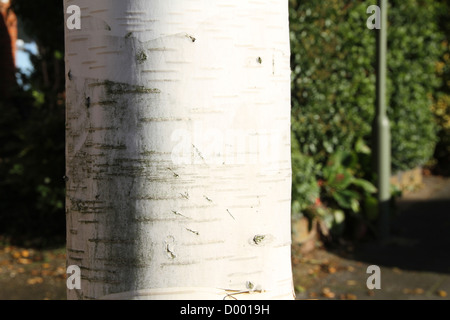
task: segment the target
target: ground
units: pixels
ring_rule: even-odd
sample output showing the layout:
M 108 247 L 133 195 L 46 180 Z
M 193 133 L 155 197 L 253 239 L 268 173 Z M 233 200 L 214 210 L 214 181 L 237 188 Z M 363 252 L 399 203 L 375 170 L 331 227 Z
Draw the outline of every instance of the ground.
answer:
M 394 220 L 390 237 L 384 244 L 374 240 L 356 245 L 345 243 L 334 249 L 325 249 L 320 246 L 313 251 L 302 255 L 299 247 L 293 247 L 294 281 L 298 299 L 379 299 L 383 300 L 438 299 L 450 299 L 450 289 L 450 179 L 430 176 L 424 178 L 424 185 L 418 190 L 406 194 L 397 201 L 398 212 Z M 366 269 L 371 265 L 379 265 L 381 274 L 381 289 L 368 290 L 366 283 L 369 276 Z
M 292 246 L 292 261 L 295 287 L 298 299 L 344 299 L 348 300 L 375 299 L 391 300 L 420 299 L 450 299 L 450 293 L 450 178 L 429 176 L 424 179 L 424 187 L 406 194 L 398 202 L 399 212 L 394 220 L 391 236 L 388 241 L 382 244 L 376 241 L 369 241 L 355 245 L 345 242 L 333 249 L 326 249 L 319 244 L 312 252 L 302 254 L 299 246 Z M 48 299 L 53 300 L 66 299 L 65 248 L 40 250 L 16 247 L 0 243 L 0 300 L 37 300 Z M 365 273 L 369 265 L 379 265 L 381 273 L 381 289 L 368 290 L 366 283 L 371 274 Z
M 60 300 L 65 299 L 66 293 L 66 275 L 65 248 L 40 250 L 11 246 L 0 243 L 0 300 L 41 300 L 45 299 L 52 300 Z

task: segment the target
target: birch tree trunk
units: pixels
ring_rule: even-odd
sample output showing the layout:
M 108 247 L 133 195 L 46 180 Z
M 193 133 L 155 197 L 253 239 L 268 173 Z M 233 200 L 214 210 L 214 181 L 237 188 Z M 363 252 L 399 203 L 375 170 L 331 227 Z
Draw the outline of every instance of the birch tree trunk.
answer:
M 66 30 L 67 119 L 66 148 L 67 263 L 81 268 L 81 289 L 68 290 L 68 299 L 221 299 L 227 297 L 239 299 L 293 299 L 290 251 L 291 233 L 290 222 L 291 169 L 290 158 L 290 56 L 287 0 L 95 0 L 64 0 L 64 6 L 77 5 L 81 10 L 81 30 Z

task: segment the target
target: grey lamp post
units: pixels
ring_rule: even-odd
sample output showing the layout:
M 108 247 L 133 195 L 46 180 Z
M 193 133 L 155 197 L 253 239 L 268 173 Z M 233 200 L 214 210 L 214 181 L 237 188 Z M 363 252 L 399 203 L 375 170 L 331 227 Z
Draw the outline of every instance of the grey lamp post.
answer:
M 374 123 L 376 147 L 375 153 L 376 157 L 376 168 L 378 179 L 377 183 L 378 191 L 378 195 L 380 226 L 380 236 L 382 241 L 386 240 L 389 235 L 389 228 L 390 222 L 389 216 L 390 188 L 391 164 L 391 146 L 390 125 L 386 110 L 386 77 L 387 67 L 386 63 L 387 47 L 387 20 L 388 0 L 378 0 L 378 5 L 381 9 L 381 27 L 377 32 L 377 72 L 376 105 L 376 114 Z

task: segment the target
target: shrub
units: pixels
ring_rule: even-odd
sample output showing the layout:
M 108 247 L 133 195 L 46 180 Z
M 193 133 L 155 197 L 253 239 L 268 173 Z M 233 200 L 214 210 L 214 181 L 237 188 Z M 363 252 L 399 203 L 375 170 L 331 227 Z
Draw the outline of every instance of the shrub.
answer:
M 292 91 L 292 136 L 296 143 L 292 143 L 293 165 L 293 212 L 301 211 L 310 212 L 318 198 L 330 209 L 326 215 L 331 227 L 338 220 L 343 221 L 340 214 L 336 217 L 336 210 L 343 211 L 346 217 L 357 214 L 366 220 L 373 220 L 373 191 L 368 184 L 373 183 L 375 177 L 371 163 L 370 149 L 372 144 L 372 124 L 375 112 L 376 76 L 375 64 L 376 42 L 376 32 L 365 27 L 369 15 L 365 12 L 372 1 L 326 1 L 310 0 L 304 1 L 290 0 Z M 439 30 L 436 17 L 440 7 L 433 0 L 417 0 L 407 1 L 391 0 L 389 9 L 387 109 L 391 125 L 392 147 L 392 172 L 425 164 L 432 156 L 436 142 L 436 127 L 431 109 L 433 93 L 439 85 L 439 79 L 436 75 L 435 63 L 442 54 L 442 34 Z M 330 189 L 325 187 L 318 188 L 313 184 L 321 180 L 327 185 L 325 176 L 330 175 L 326 168 L 329 161 L 343 155 L 354 159 L 351 164 L 342 163 L 341 174 L 363 180 L 359 185 L 345 185 L 346 192 L 330 194 Z M 354 209 L 368 207 L 369 202 L 372 209 L 360 210 Z

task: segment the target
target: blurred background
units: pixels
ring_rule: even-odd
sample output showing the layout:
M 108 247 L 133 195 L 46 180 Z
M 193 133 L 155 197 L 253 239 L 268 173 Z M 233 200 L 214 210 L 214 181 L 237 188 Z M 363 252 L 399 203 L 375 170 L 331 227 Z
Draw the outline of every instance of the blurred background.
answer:
M 373 299 L 373 294 L 364 291 L 365 273 L 361 271 L 358 280 L 349 277 L 372 259 L 359 253 L 368 251 L 366 246 L 376 242 L 378 217 L 373 156 L 372 122 L 375 113 L 376 53 L 376 33 L 366 27 L 367 7 L 375 3 L 371 1 L 349 1 L 289 0 L 292 80 L 292 150 L 293 184 L 292 192 L 293 262 L 297 294 L 302 298 L 361 298 L 362 294 L 353 292 L 361 282 L 364 297 Z M 0 0 L 0 299 L 65 299 L 65 264 L 64 155 L 65 125 L 64 8 L 61 0 Z M 445 214 L 449 207 L 448 177 L 450 172 L 450 6 L 447 0 L 390 0 L 388 39 L 388 114 L 391 125 L 392 147 L 392 228 L 394 236 L 403 231 L 404 238 L 397 237 L 390 255 L 375 245 L 369 250 L 392 260 L 372 260 L 390 268 L 392 275 L 399 275 L 402 269 L 393 259 L 409 247 L 411 264 L 404 265 L 404 269 L 435 272 L 448 275 L 450 271 L 446 235 L 450 229 L 450 222 Z M 425 252 L 430 245 L 438 249 L 435 265 L 418 267 L 420 259 L 414 265 L 413 252 L 419 252 L 414 237 L 425 231 L 416 227 L 429 219 L 441 228 L 426 231 L 443 236 L 430 243 L 419 236 L 416 240 Z M 430 298 L 445 298 L 442 282 L 433 282 Z M 425 297 L 426 289 L 417 287 L 405 293 L 399 284 L 399 290 L 408 296 Z M 340 290 L 331 288 L 329 283 L 338 283 L 339 270 L 344 283 Z M 431 210 L 443 213 L 436 219 L 421 215 Z M 410 213 L 412 208 L 422 208 L 415 213 Z

